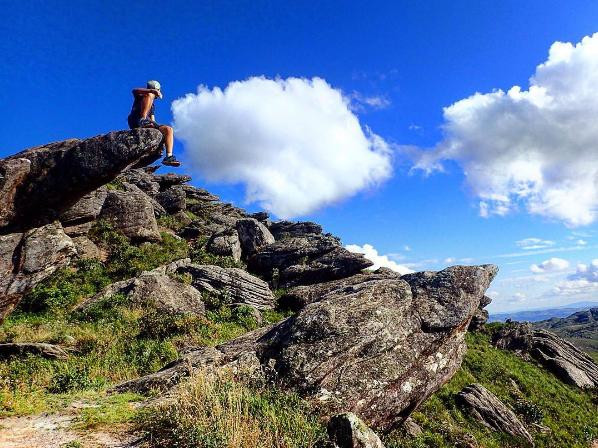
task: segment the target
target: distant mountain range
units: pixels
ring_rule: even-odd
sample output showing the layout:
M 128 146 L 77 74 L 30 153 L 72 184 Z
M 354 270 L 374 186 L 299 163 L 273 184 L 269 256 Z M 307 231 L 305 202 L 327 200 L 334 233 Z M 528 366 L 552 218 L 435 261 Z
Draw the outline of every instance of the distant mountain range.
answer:
M 513 311 L 498 313 L 490 313 L 489 318 L 489 322 L 503 322 L 509 319 L 522 322 L 524 321 L 535 322 L 543 321 L 553 318 L 562 318 L 567 317 L 579 311 L 587 310 L 589 308 L 598 307 L 598 301 L 583 301 L 570 304 L 560 307 Z

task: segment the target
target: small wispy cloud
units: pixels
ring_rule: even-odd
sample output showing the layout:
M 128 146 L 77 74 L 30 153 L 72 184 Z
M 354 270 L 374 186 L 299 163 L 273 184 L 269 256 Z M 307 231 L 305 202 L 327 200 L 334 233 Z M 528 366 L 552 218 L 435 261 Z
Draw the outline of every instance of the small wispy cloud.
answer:
M 352 110 L 357 111 L 364 111 L 368 109 L 374 109 L 376 110 L 388 108 L 392 104 L 389 98 L 385 96 L 381 95 L 365 95 L 357 91 L 353 91 L 349 96 L 351 101 L 350 105 Z
M 524 239 L 515 242 L 516 246 L 524 250 L 533 250 L 542 249 L 554 246 L 556 244 L 554 241 L 541 239 L 539 238 L 532 237 Z

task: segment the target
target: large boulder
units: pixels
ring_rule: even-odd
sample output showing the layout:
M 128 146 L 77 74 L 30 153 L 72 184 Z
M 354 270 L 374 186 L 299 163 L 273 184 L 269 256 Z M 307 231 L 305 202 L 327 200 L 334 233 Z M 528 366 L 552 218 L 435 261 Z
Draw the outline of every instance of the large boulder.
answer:
M 293 287 L 286 291 L 279 299 L 280 305 L 286 308 L 296 311 L 311 303 L 319 301 L 332 291 L 344 289 L 350 289 L 356 285 L 376 280 L 389 279 L 399 279 L 402 275 L 387 268 L 380 268 L 373 272 L 365 271 L 346 278 L 328 282 L 305 286 L 305 285 Z
M 493 394 L 479 384 L 473 384 L 466 387 L 457 395 L 457 399 L 462 405 L 468 413 L 485 426 L 492 430 L 505 433 L 517 438 L 524 440 L 528 444 L 533 446 L 533 440 L 527 429 L 514 413 Z
M 127 302 L 134 306 L 150 306 L 160 310 L 181 313 L 190 313 L 202 316 L 205 312 L 205 306 L 200 292 L 192 286 L 178 281 L 162 273 L 152 271 L 144 273 L 138 277 L 114 283 L 109 285 L 97 294 L 86 300 L 77 307 L 77 311 L 84 312 L 88 310 L 96 304 L 116 294 L 121 294 L 127 297 Z
M 329 235 L 316 235 L 310 234 L 299 237 L 289 237 L 263 247 L 248 259 L 248 269 L 268 279 L 278 286 L 287 287 L 319 283 L 351 276 L 374 264 L 362 255 L 350 252 L 341 246 L 337 238 Z
M 162 191 L 155 196 L 156 201 L 165 209 L 167 213 L 172 214 L 185 210 L 186 206 L 186 197 L 185 193 L 183 189 L 180 185 L 174 185 Z
M 238 219 L 236 223 L 236 228 L 240 242 L 243 254 L 247 257 L 254 254 L 258 250 L 263 247 L 271 244 L 275 242 L 274 238 L 266 226 L 259 221 L 253 218 Z
M 62 267 L 66 266 L 76 254 L 75 246 L 72 241 L 64 232 L 59 222 L 55 222 L 23 233 L 0 235 L 0 322 L 10 313 L 23 296 L 28 292 L 38 283 Z
M 118 182 L 123 183 L 129 183 L 134 185 L 150 196 L 155 196 L 160 190 L 160 185 L 153 174 L 142 168 L 135 169 L 130 169 L 122 173 L 117 179 Z
M 331 415 L 341 412 L 353 412 L 374 428 L 385 431 L 398 426 L 422 402 L 453 376 L 460 365 L 466 349 L 464 338 L 471 318 L 497 270 L 493 265 L 471 267 L 457 266 L 435 273 L 424 273 L 406 278 L 380 278 L 355 284 L 349 287 L 330 288 L 327 293 L 281 323 L 254 331 L 217 347 L 200 347 L 156 373 L 123 384 L 116 389 L 146 392 L 155 389 L 168 389 L 196 369 L 206 371 L 224 369 L 242 370 L 258 377 L 271 380 L 284 389 L 293 390 L 320 407 L 323 413 Z
M 160 131 L 148 129 L 139 129 L 131 131 L 120 131 L 84 140 L 72 139 L 31 148 L 7 158 L 0 160 L 0 233 L 9 233 L 43 225 L 53 221 L 85 195 L 116 178 L 127 167 L 159 157 L 162 138 Z
M 66 227 L 93 221 L 98 217 L 100 213 L 109 190 L 104 186 L 103 186 L 85 195 L 68 209 L 60 215 L 60 222 Z
M 179 263 L 167 268 L 166 273 L 189 274 L 192 278 L 192 285 L 200 291 L 205 293 L 218 295 L 226 299 L 229 303 L 247 305 L 262 310 L 274 308 L 276 301 L 267 283 L 241 269 L 235 268 L 226 268 L 210 265 L 201 265 L 190 263 Z
M 241 261 L 242 252 L 241 245 L 237 231 L 234 229 L 228 229 L 224 231 L 216 233 L 209 239 L 206 245 L 206 250 L 210 253 L 220 256 L 230 256 L 236 261 Z
M 371 429 L 353 413 L 349 412 L 332 416 L 327 425 L 327 432 L 330 440 L 335 448 L 385 448 L 377 434 Z
M 154 209 L 150 200 L 147 195 L 140 191 L 121 191 L 115 190 L 108 193 L 101 212 L 100 217 L 109 221 L 121 232 L 126 236 L 137 242 L 149 241 L 150 242 L 156 242 L 161 241 L 161 237 L 158 228 L 154 213 Z
M 510 322 L 504 326 L 494 335 L 493 340 L 494 345 L 499 348 L 514 351 L 525 357 L 533 358 L 564 381 L 581 388 L 593 388 L 598 387 L 598 366 L 591 357 L 567 341 L 546 330 L 534 330 L 530 323 L 524 323 Z
M 311 222 L 301 222 L 279 221 L 272 223 L 268 228 L 276 240 L 279 240 L 290 237 L 304 236 L 310 234 L 322 234 L 322 228 L 319 224 Z

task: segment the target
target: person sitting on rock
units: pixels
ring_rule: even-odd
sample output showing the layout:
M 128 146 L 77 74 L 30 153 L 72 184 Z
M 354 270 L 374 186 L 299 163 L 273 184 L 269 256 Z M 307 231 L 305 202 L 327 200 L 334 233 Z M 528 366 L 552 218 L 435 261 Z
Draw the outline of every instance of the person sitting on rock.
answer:
M 164 165 L 173 166 L 180 166 L 180 162 L 178 162 L 173 154 L 173 146 L 174 134 L 171 126 L 163 125 L 156 123 L 154 113 L 155 115 L 154 98 L 162 98 L 161 87 L 159 82 L 154 80 L 149 80 L 146 88 L 136 88 L 132 90 L 134 100 L 132 108 L 128 118 L 128 122 L 130 129 L 141 128 L 152 128 L 160 130 L 164 137 L 164 141 L 166 149 L 166 156 L 162 162 Z

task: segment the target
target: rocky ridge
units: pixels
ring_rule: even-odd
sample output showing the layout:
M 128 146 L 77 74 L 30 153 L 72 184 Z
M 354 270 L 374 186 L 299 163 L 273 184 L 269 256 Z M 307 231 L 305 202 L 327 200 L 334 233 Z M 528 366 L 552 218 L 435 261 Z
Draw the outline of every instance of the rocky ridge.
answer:
M 569 342 L 546 330 L 534 330 L 531 323 L 521 323 L 511 322 L 504 326 L 495 336 L 493 342 L 498 348 L 514 351 L 521 355 L 535 360 L 566 382 L 581 388 L 593 388 L 598 387 L 598 366 L 590 356 L 580 350 Z
M 320 225 L 308 222 L 271 221 L 265 212 L 253 214 L 223 202 L 206 190 L 189 185 L 190 176 L 158 173 L 147 165 L 159 155 L 161 137 L 151 130 L 112 133 L 84 141 L 70 140 L 28 150 L 0 162 L 0 273 L 0 317 L 5 317 L 36 284 L 77 258 L 102 258 L 102 251 L 92 240 L 90 232 L 98 222 L 106 221 L 135 245 L 162 241 L 165 229 L 175 238 L 218 257 L 228 257 L 247 269 L 180 260 L 111 284 L 76 307 L 83 312 L 118 293 L 133 306 L 149 304 L 163 311 L 204 316 L 208 296 L 216 296 L 222 304 L 249 307 L 259 321 L 263 312 L 283 305 L 297 313 L 279 323 L 257 329 L 216 347 L 192 347 L 180 358 L 152 374 L 120 384 L 114 389 L 144 392 L 170 390 L 193 372 L 233 371 L 296 393 L 311 402 L 324 415 L 344 415 L 336 420 L 366 435 L 354 434 L 353 446 L 377 446 L 379 440 L 364 429 L 366 424 L 384 433 L 400 426 L 417 407 L 456 373 L 466 352 L 465 333 L 481 329 L 487 319 L 485 291 L 496 274 L 496 266 L 453 266 L 438 272 L 420 272 L 402 276 L 387 269 L 367 271 L 372 262 L 345 249 L 337 237 L 324 233 Z M 565 370 L 567 380 L 582 387 L 596 387 L 595 364 L 554 337 L 523 331 L 496 339 L 500 348 L 521 350 L 556 372 Z M 31 345 L 8 350 L 52 353 L 51 348 Z M 168 230 L 160 224 L 164 219 L 177 224 Z M 42 205 L 37 197 L 45 192 L 51 196 Z M 492 400 L 493 409 L 509 414 Z M 58 172 L 75 173 L 57 180 Z M 358 445 L 360 437 L 372 445 Z M 525 427 L 517 433 L 526 439 Z M 31 204 L 21 203 L 30 197 Z

